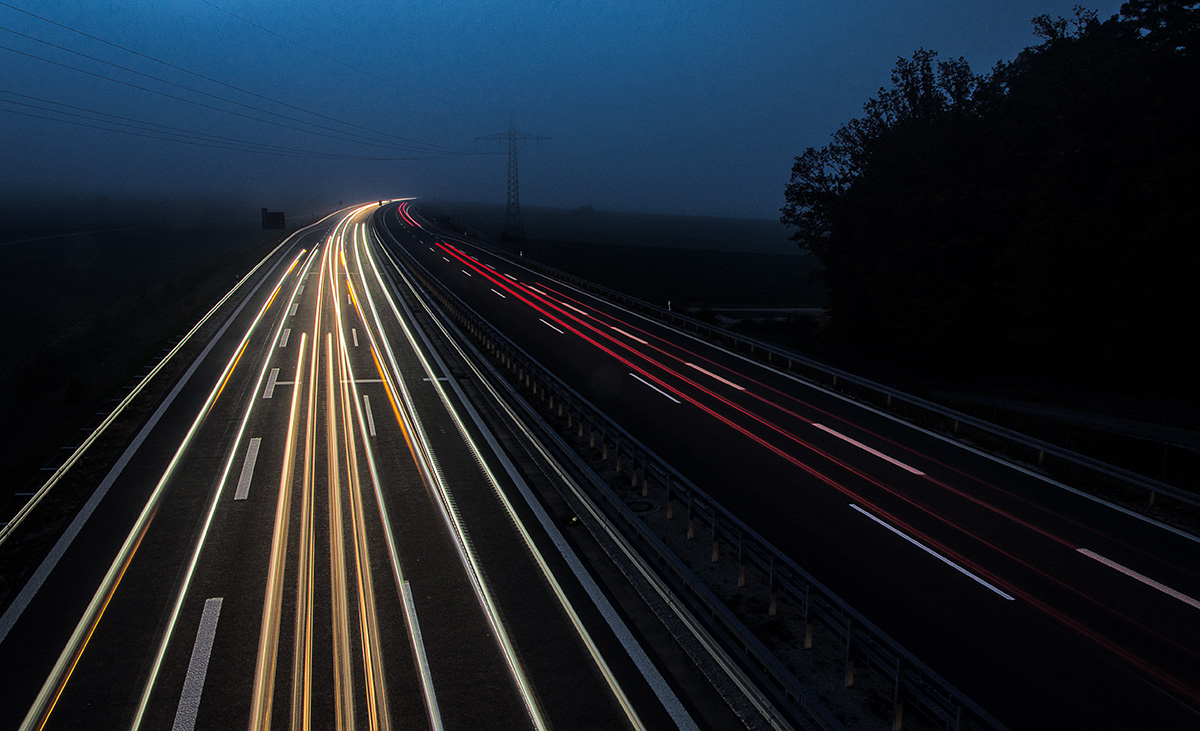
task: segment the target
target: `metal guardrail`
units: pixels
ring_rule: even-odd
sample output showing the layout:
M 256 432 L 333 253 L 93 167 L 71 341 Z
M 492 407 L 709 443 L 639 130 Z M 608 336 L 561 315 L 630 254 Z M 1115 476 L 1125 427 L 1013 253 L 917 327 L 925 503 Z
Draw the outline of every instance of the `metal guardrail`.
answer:
M 1074 482 L 1073 487 L 1083 487 L 1087 481 L 1105 485 L 1118 493 L 1141 492 L 1147 505 L 1153 506 L 1163 497 L 1200 508 L 1200 495 L 1005 428 L 838 369 L 765 342 L 718 328 L 693 318 L 594 283 L 533 260 L 520 258 L 521 264 L 636 311 L 726 346 L 737 353 L 771 365 L 906 419 L 917 421 L 928 427 L 998 449 L 1012 461 L 1036 465 L 1051 475 L 1060 475 Z
M 806 650 L 812 647 L 814 629 L 820 627 L 844 646 L 844 682 L 850 688 L 859 663 L 876 671 L 893 684 L 893 728 L 899 730 L 905 707 L 912 708 L 947 729 L 1004 729 L 1003 725 L 708 495 L 528 355 L 418 265 L 410 272 L 477 345 L 528 392 L 528 398 L 554 416 L 561 417 L 605 460 L 615 460 L 618 473 L 626 472 L 634 487 L 640 485 L 644 493 L 663 490 L 669 518 L 673 518 L 676 504 L 686 511 L 686 529 L 690 539 L 699 534 L 698 526 L 708 528 L 714 562 L 727 550 L 737 553 L 740 586 L 748 569 L 760 572 L 767 580 L 771 597 L 768 611 L 774 616 L 779 601 L 791 602 L 802 611 Z M 712 620 L 734 638 L 744 656 L 754 661 L 798 708 L 809 702 L 810 693 L 745 627 L 614 492 L 604 496 L 619 517 L 654 552 L 658 565 L 669 569 L 708 610 Z

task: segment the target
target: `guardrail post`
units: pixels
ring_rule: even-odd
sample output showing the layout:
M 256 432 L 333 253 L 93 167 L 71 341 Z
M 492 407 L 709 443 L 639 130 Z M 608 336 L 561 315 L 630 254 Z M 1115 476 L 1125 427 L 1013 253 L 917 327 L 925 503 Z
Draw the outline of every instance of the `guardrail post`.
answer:
M 607 461 L 608 457 L 607 425 L 602 428 L 601 439 L 602 460 Z
M 769 562 L 769 573 L 768 577 L 769 597 L 769 603 L 768 612 L 769 616 L 776 616 L 777 612 L 777 598 L 776 587 L 775 564 L 775 557 L 772 555 Z
M 805 590 L 804 623 L 805 627 L 804 649 L 809 650 L 813 648 L 813 638 L 815 614 L 812 605 L 812 588 L 811 583 L 807 583 Z
M 689 540 L 693 539 L 695 534 L 694 527 L 694 494 L 689 490 L 688 495 L 687 522 L 687 537 Z
M 637 488 L 639 479 L 637 460 L 637 454 L 635 450 L 630 456 L 631 470 L 631 487 Z
M 641 471 L 642 475 L 642 497 L 647 499 L 649 490 L 648 467 L 648 457 L 644 453 L 642 456 L 642 467 Z
M 668 472 L 666 483 L 666 511 L 667 519 L 669 520 L 673 519 L 673 493 L 672 489 L 673 485 L 673 476 Z
M 622 464 L 621 443 L 619 431 L 615 437 L 614 450 L 615 454 L 616 472 L 618 475 L 622 470 Z
M 894 695 L 894 700 L 893 723 L 892 727 L 893 731 L 902 731 L 904 703 L 904 657 L 897 657 L 896 668 L 896 679 Z
M 714 507 L 713 511 L 712 528 L 712 553 L 711 562 L 715 563 L 719 561 L 719 531 L 718 527 L 719 521 L 719 514 Z
M 741 588 L 745 587 L 746 579 L 746 567 L 744 557 L 744 538 L 740 527 L 738 533 L 738 563 L 739 567 L 738 582 L 738 587 Z
M 853 687 L 854 683 L 855 657 L 854 659 L 854 622 L 853 617 L 847 618 L 846 629 L 847 633 L 846 642 L 846 662 L 845 685 L 848 688 Z

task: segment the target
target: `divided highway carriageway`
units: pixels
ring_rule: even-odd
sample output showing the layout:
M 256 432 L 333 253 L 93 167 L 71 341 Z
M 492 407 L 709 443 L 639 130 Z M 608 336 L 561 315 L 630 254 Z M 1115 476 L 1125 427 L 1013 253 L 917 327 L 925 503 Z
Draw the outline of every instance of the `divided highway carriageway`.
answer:
M 500 252 L 434 227 L 403 201 L 373 219 L 385 246 L 403 266 L 421 268 L 528 356 L 604 414 L 1003 723 L 1015 728 L 1200 728 L 1200 542 L 1195 536 L 1133 513 L 879 412 L 619 305 L 522 263 L 519 252 Z
M 734 712 L 676 645 L 631 628 L 626 617 L 652 614 L 629 604 L 636 592 L 603 589 L 563 534 L 571 522 L 546 510 L 481 421 L 424 333 L 416 332 L 380 263 L 386 259 L 368 222 L 382 210 L 376 203 L 339 212 L 288 237 L 239 288 L 242 299 L 106 477 L 0 617 L 0 729 L 254 729 L 727 728 L 739 723 Z M 5 541 L 37 521 L 35 510 L 6 528 Z
M 771 703 L 677 623 L 634 570 L 607 562 L 614 555 L 545 484 L 565 478 L 519 450 L 533 432 L 502 432 L 484 386 L 428 312 L 438 307 L 417 281 L 432 280 L 523 352 L 995 717 L 1012 728 L 1200 728 L 1200 542 L 1193 536 L 1113 507 L 742 357 L 523 265 L 522 258 L 434 228 L 404 200 L 345 209 L 289 237 L 238 287 L 215 332 L 0 615 L 0 729 L 15 728 L 456 728 L 768 728 Z M 0 531 L 0 544 L 37 522 L 36 508 Z

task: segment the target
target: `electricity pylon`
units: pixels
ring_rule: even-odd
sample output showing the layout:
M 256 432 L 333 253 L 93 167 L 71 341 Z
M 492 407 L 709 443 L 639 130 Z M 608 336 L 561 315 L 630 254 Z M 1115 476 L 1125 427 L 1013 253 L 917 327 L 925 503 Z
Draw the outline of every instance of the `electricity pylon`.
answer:
M 508 141 L 508 184 L 505 223 L 502 235 L 503 240 L 520 241 L 524 240 L 524 231 L 519 200 L 518 161 L 518 142 L 540 141 L 550 141 L 549 137 L 539 136 L 518 131 L 515 126 L 515 114 L 510 119 L 510 127 L 508 131 L 477 137 L 476 141 Z

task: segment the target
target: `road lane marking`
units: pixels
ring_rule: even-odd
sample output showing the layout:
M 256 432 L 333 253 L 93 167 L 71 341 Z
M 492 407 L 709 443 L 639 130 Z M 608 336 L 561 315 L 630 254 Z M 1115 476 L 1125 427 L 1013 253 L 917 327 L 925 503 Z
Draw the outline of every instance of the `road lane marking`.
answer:
M 740 391 L 745 391 L 745 388 L 697 365 L 689 362 L 686 365 L 704 374 Z
M 291 328 L 285 328 L 282 332 L 280 340 L 279 347 L 282 348 L 286 347 L 290 336 Z
M 985 587 L 1008 601 L 1016 601 L 1013 597 L 988 582 L 936 552 L 851 502 L 850 507 L 900 537 Z
M 235 493 L 235 500 L 243 500 L 247 498 L 250 484 L 259 451 L 261 441 L 261 437 L 255 437 L 250 439 L 245 459 Z
M 356 328 L 352 328 L 352 338 L 354 347 L 359 347 L 357 335 Z
M 365 414 L 368 424 L 370 437 L 376 436 L 376 429 L 370 404 L 370 400 L 368 394 L 363 394 L 363 399 Z
M 493 288 L 490 290 L 497 295 L 502 298 L 507 298 L 507 296 L 497 290 Z
M 470 272 L 464 269 L 461 269 L 462 273 L 463 273 L 469 277 L 471 276 Z
M 515 282 L 519 282 L 519 280 L 514 276 L 510 274 L 505 273 L 504 276 Z
M 419 625 L 410 585 L 408 581 L 402 581 L 401 585 L 405 613 L 410 629 L 410 633 L 421 676 L 421 680 L 431 727 L 437 731 L 441 731 L 443 727 L 426 652 Z
M 443 260 L 449 263 L 450 261 L 450 259 L 444 256 L 443 255 Z
M 299 302 L 294 302 L 289 311 L 289 317 L 295 316 L 299 306 Z
M 1137 572 L 1091 551 L 1082 547 L 1077 549 L 1078 552 L 1119 572 L 1137 580 L 1194 608 L 1200 609 L 1200 601 Z
M 272 368 L 269 375 L 263 394 L 263 399 L 268 399 L 272 398 L 279 374 L 279 368 Z
M 676 404 L 682 403 L 679 400 L 640 377 L 637 374 L 630 372 L 630 375 L 634 378 L 662 395 Z
M 541 322 L 552 329 L 561 334 L 565 334 L 564 331 L 554 325 L 543 318 L 538 318 Z
M 611 325 L 609 327 L 613 330 L 644 345 L 648 344 L 646 340 L 644 340 L 621 329 Z
M 306 285 L 302 284 L 298 287 L 296 294 L 298 296 L 302 295 L 304 290 L 305 286 Z
M 925 476 L 923 472 L 902 462 L 880 452 L 830 428 L 818 423 L 813 423 L 813 426 L 825 432 L 841 439 L 865 451 L 913 474 L 920 476 Z
M 562 305 L 571 309 L 584 316 L 591 317 L 589 313 L 571 304 L 566 302 L 561 302 Z
M 173 731 L 190 731 L 194 729 L 204 683 L 206 676 L 223 598 L 217 597 L 206 600 L 195 641 L 173 727 Z

